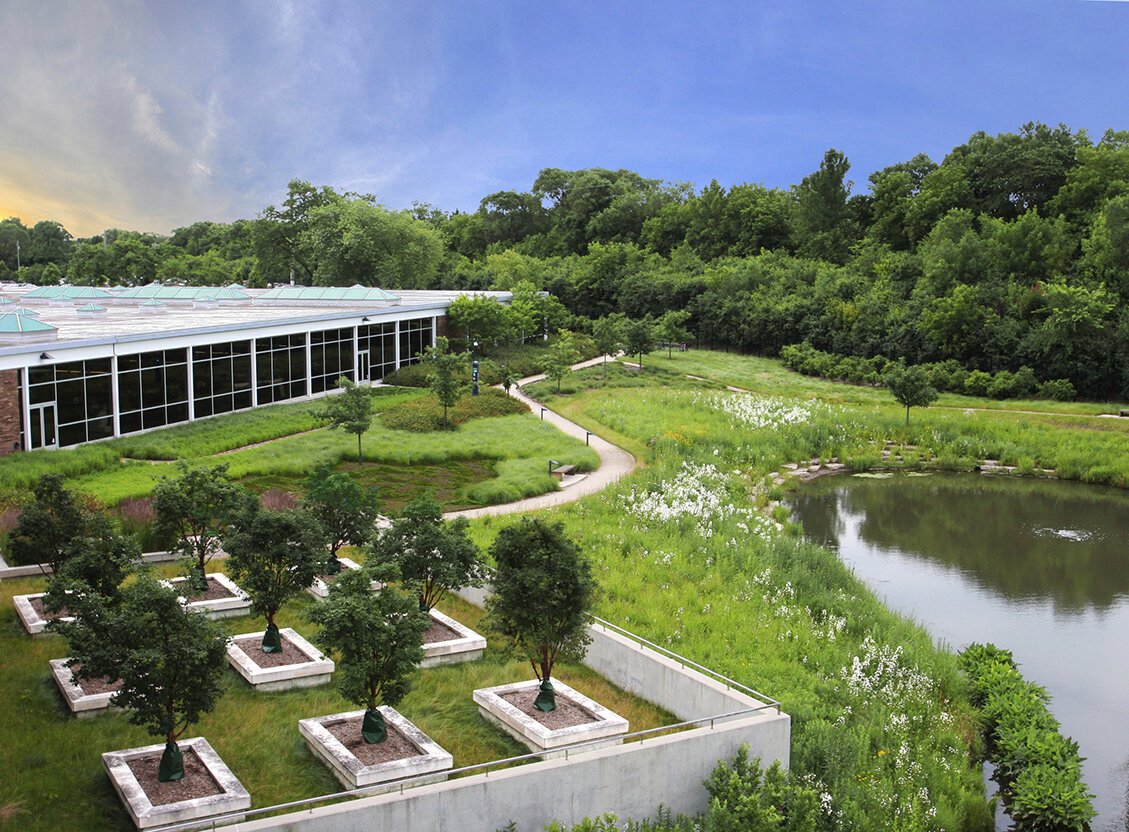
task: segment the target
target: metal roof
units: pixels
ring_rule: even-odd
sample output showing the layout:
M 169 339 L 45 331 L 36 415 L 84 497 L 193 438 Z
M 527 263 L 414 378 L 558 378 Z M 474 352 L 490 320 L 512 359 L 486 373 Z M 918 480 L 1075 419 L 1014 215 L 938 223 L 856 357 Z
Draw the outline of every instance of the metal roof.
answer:
M 10 334 L 15 333 L 58 331 L 56 327 L 28 316 L 12 313 L 0 316 L 0 333 Z
M 395 302 L 401 300 L 398 296 L 377 287 L 311 287 L 285 286 L 268 290 L 255 296 L 255 301 L 270 300 L 325 301 Z

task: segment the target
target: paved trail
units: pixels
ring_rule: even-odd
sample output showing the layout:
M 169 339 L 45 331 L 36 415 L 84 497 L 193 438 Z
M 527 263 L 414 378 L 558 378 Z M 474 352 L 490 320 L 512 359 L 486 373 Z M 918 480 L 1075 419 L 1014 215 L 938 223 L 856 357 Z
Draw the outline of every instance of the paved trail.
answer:
M 515 513 L 541 509 L 573 502 L 584 496 L 597 492 L 630 473 L 637 465 L 636 459 L 625 450 L 593 434 L 590 438 L 590 445 L 600 457 L 600 467 L 595 471 L 588 474 L 580 481 L 561 490 L 513 502 L 447 513 L 446 517 L 464 516 L 468 518 Z M 555 412 L 545 408 L 543 419 L 564 433 L 584 441 L 586 434 L 585 429 Z M 526 404 L 536 414 L 541 414 L 542 405 L 522 393 L 520 387 L 545 379 L 545 375 L 536 375 L 521 379 L 510 391 L 510 395 Z M 602 356 L 573 366 L 574 371 L 602 363 Z

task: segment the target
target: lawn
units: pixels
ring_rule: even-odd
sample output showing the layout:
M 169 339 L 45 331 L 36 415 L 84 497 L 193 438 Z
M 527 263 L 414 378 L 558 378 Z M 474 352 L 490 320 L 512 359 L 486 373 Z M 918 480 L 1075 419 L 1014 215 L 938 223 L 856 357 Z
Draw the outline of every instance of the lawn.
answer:
M 120 713 L 79 720 L 70 716 L 50 674 L 49 659 L 66 657 L 66 641 L 55 635 L 32 639 L 22 630 L 11 603 L 12 595 L 42 590 L 43 579 L 18 579 L 0 583 L 0 694 L 9 714 L 19 713 L 19 718 L 0 721 L 0 806 L 15 804 L 12 829 L 48 832 L 65 829 L 92 832 L 128 829 L 132 827 L 101 767 L 100 752 L 158 743 Z M 216 709 L 189 732 L 193 736 L 205 736 L 248 789 L 257 807 L 342 791 L 327 769 L 307 749 L 296 724 L 302 718 L 355 710 L 331 685 L 276 693 L 256 692 L 230 669 L 225 672 L 225 691 Z M 526 749 L 480 717 L 470 695 L 473 689 L 531 678 L 529 664 L 489 642 L 482 660 L 418 671 L 414 689 L 397 708 L 453 755 L 456 768 L 527 753 Z M 633 731 L 676 723 L 673 716 L 614 687 L 582 665 L 564 665 L 557 677 L 627 718 Z M 318 602 L 306 595 L 285 605 L 277 622 L 309 637 L 317 629 L 305 621 L 305 610 Z M 481 632 L 481 610 L 454 597 L 439 605 L 441 610 Z M 260 618 L 246 617 L 222 621 L 229 634 L 263 630 Z M 177 572 L 174 564 L 155 569 L 164 575 Z

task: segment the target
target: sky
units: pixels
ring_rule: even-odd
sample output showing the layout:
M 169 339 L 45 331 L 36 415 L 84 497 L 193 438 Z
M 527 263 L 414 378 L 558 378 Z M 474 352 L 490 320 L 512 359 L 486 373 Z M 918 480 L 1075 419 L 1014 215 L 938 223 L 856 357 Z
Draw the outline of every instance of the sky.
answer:
M 0 216 L 59 220 L 77 237 L 116 227 L 163 233 L 195 221 L 249 218 L 283 199 L 291 178 L 374 195 L 390 209 L 425 201 L 445 210 L 474 210 L 483 196 L 501 190 L 529 190 L 540 168 L 628 168 L 650 178 L 676 182 L 791 186 L 815 169 L 829 146 L 847 153 L 856 190 L 865 190 L 868 173 L 925 151 L 937 161 L 976 131 L 1013 132 L 1026 122 L 1064 123 L 1098 138 L 1106 128 L 1129 129 L 1129 0 L 798 0 L 711 2 L 412 0 L 219 0 L 136 2 L 121 0 L 6 0 L 0 6 Z

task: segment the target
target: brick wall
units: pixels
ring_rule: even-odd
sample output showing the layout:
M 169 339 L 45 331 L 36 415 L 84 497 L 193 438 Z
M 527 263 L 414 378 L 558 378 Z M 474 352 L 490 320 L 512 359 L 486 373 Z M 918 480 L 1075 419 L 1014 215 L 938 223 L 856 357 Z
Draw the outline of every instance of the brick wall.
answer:
M 0 371 L 0 455 L 6 455 L 19 449 L 19 444 L 21 425 L 18 390 L 18 370 Z
M 436 337 L 448 337 L 448 318 L 445 316 L 438 316 L 436 322 Z

